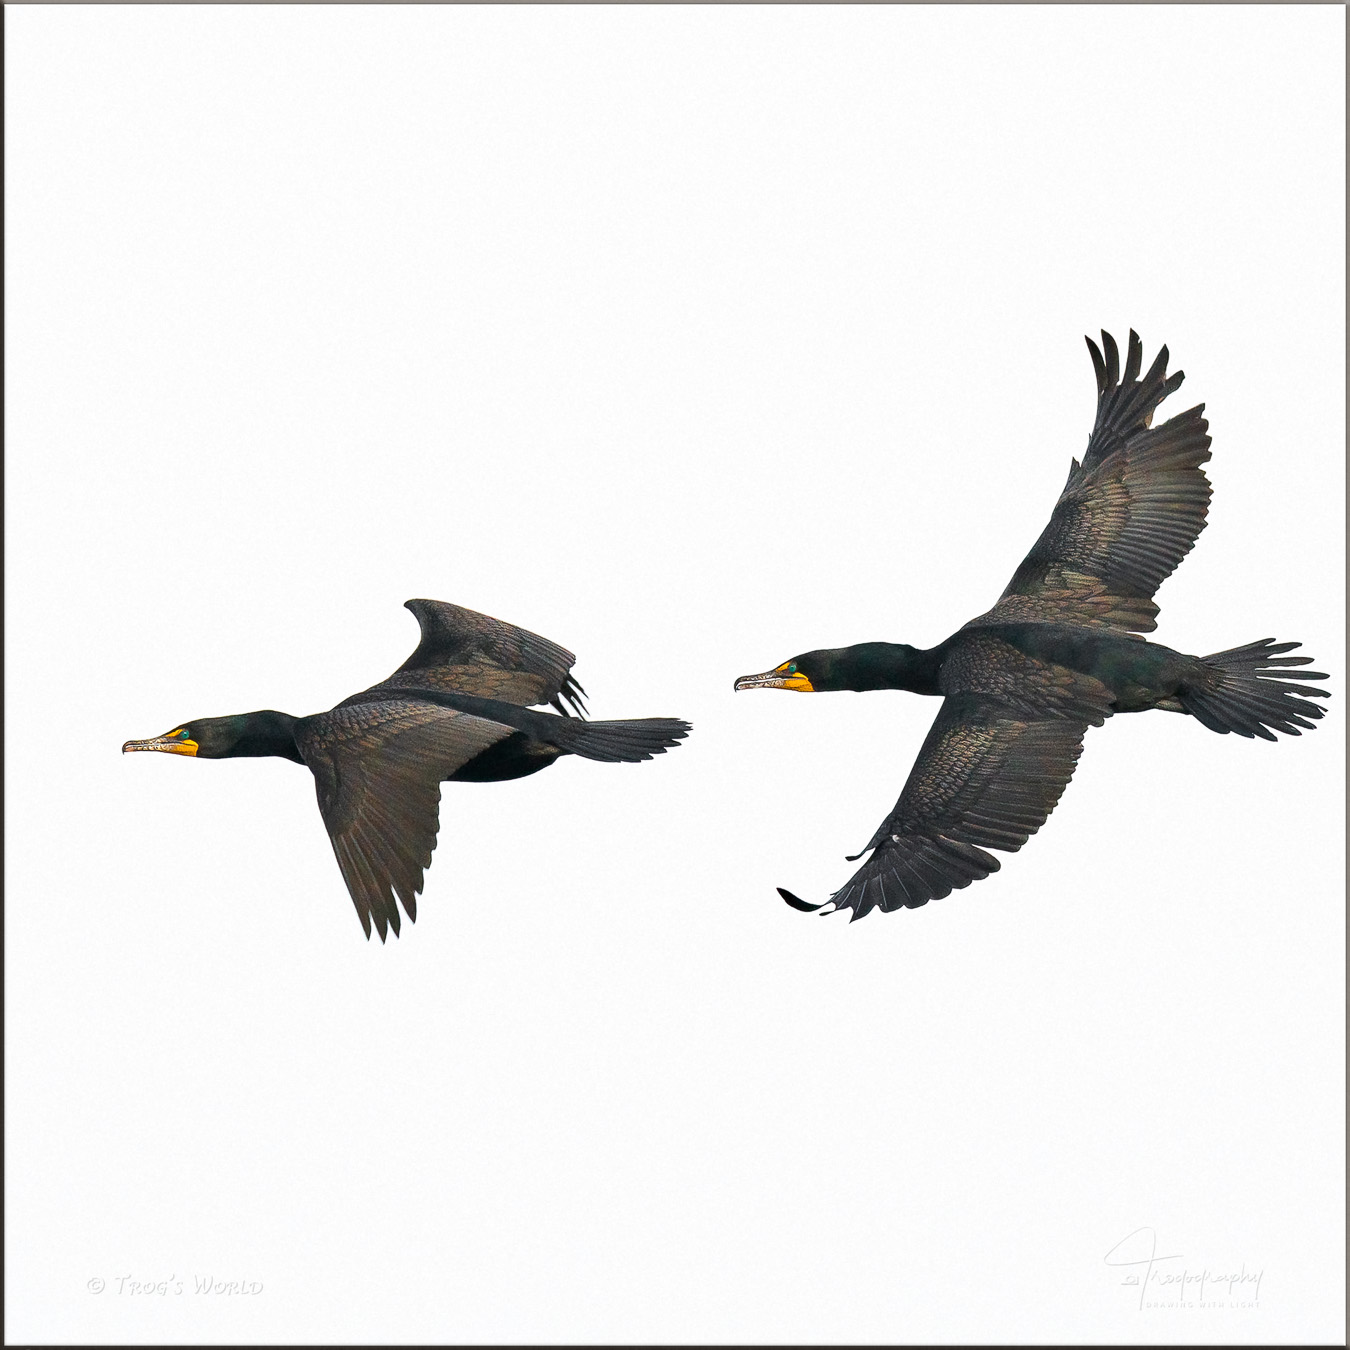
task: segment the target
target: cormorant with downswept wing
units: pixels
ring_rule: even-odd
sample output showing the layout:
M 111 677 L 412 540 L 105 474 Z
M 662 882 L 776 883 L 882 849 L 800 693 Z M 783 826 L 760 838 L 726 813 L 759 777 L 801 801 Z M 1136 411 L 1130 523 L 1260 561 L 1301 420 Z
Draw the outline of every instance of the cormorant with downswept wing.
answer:
M 605 762 L 641 762 L 674 746 L 691 730 L 685 721 L 667 718 L 591 722 L 584 720 L 583 691 L 569 672 L 576 658 L 561 646 L 518 627 L 445 602 L 421 599 L 406 602 L 421 626 L 421 641 L 412 656 L 389 678 L 319 714 L 302 718 L 271 710 L 183 722 L 161 737 L 125 743 L 122 751 L 156 751 L 206 758 L 277 756 L 306 765 L 314 773 L 320 810 L 341 870 L 368 939 L 373 921 L 381 939 L 400 932 L 399 900 L 411 921 L 436 841 L 441 781 L 498 782 L 533 774 L 567 753 Z M 557 714 L 535 711 L 529 706 L 549 703 Z

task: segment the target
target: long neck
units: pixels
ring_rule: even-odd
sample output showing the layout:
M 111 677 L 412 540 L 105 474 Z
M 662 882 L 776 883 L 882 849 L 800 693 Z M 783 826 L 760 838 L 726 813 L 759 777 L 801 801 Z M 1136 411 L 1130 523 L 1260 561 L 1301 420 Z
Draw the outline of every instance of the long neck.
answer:
M 237 738 L 224 752 L 221 757 L 283 757 L 299 763 L 304 762 L 296 746 L 294 728 L 298 719 L 288 714 L 272 710 L 265 710 L 236 716 L 228 719 L 237 729 Z
M 862 692 L 885 689 L 894 689 L 929 695 L 939 695 L 938 674 L 940 662 L 937 649 L 923 650 L 904 644 L 870 642 L 839 649 L 832 664 L 829 688 Z

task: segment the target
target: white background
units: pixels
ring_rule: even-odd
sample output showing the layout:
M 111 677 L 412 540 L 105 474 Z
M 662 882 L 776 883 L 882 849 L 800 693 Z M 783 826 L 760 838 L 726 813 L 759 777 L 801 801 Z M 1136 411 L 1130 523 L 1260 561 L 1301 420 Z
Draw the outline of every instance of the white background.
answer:
M 8 9 L 8 1338 L 23 1341 L 1336 1341 L 1342 1339 L 1343 45 L 1342 8 L 143 8 Z M 788 911 L 774 885 L 823 900 L 896 797 L 937 704 L 905 695 L 731 695 L 732 679 L 814 647 L 881 638 L 931 645 L 994 600 L 1041 527 L 1093 419 L 1094 380 L 1081 335 L 1105 327 L 1168 345 L 1189 379 L 1166 411 L 1206 401 L 1214 439 L 1212 524 L 1162 595 L 1161 641 L 1200 654 L 1268 635 L 1305 641 L 1338 694 L 1319 733 L 1273 745 L 1214 735 L 1176 716 L 1125 717 L 1092 734 L 1076 780 L 1047 828 L 996 877 L 926 909 L 847 923 Z M 680 750 L 641 767 L 568 761 L 523 782 L 444 789 L 443 829 L 417 924 L 385 947 L 364 940 L 299 766 L 119 755 L 120 743 L 196 717 L 266 707 L 312 713 L 389 673 L 416 643 L 408 596 L 444 598 L 516 622 L 572 647 L 595 716 L 685 715 L 696 731 Z M 1144 1308 L 1105 1254 L 1138 1227 L 1155 1228 L 1163 1272 L 1263 1273 L 1259 1290 L 1206 1290 L 1212 1308 Z M 262 1283 L 256 1295 L 195 1295 L 204 1277 Z

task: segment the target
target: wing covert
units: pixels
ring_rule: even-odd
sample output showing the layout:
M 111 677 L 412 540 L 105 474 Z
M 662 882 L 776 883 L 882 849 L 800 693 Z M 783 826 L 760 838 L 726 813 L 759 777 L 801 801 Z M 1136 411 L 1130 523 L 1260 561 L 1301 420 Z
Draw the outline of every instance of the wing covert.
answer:
M 319 807 L 341 870 L 367 937 L 373 920 L 383 942 L 388 928 L 400 932 L 399 900 L 411 921 L 416 919 L 416 900 L 436 842 L 441 781 L 461 768 L 483 750 L 512 734 L 512 728 L 428 703 L 393 699 L 339 707 L 300 722 L 295 739 L 305 761 L 314 774 Z
M 422 634 L 418 647 L 395 673 L 371 689 L 393 691 L 426 689 L 467 693 L 525 705 L 548 703 L 562 713 L 584 713 L 584 691 L 569 673 L 576 657 L 564 647 L 527 630 L 447 602 L 415 598 L 404 605 L 417 617 Z

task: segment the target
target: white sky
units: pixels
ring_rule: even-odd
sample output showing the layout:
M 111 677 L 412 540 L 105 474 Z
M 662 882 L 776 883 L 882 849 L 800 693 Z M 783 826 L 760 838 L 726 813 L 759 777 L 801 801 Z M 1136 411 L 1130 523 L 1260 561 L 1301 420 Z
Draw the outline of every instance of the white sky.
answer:
M 13 1341 L 1335 1342 L 1343 1337 L 1343 10 L 1339 8 L 8 7 L 8 199 L 8 1340 Z M 1331 716 L 1317 734 L 1272 745 L 1216 736 L 1176 716 L 1125 717 L 1091 734 L 1078 776 L 1046 828 L 994 878 L 917 912 L 828 921 L 789 912 L 774 886 L 822 900 L 896 799 L 937 703 L 902 695 L 731 695 L 732 679 L 811 648 L 880 638 L 932 645 L 994 600 L 1040 529 L 1091 424 L 1095 385 L 1081 335 L 1103 327 L 1169 347 L 1189 379 L 1166 411 L 1206 401 L 1214 440 L 1212 525 L 1162 594 L 1160 641 L 1199 654 L 1265 636 L 1300 639 L 1334 677 Z M 511 785 L 449 786 L 419 922 L 386 947 L 365 943 L 299 766 L 119 756 L 120 743 L 195 717 L 266 707 L 313 713 L 391 672 L 416 643 L 408 597 L 441 597 L 524 625 L 574 649 L 595 716 L 684 715 L 696 728 L 681 750 L 640 767 L 570 761 Z M 1152 1303 L 1177 1299 L 1177 1273 L 1262 1273 L 1191 1308 L 1147 1308 L 1106 1253 L 1140 1227 L 1157 1231 Z M 261 1283 L 252 1295 L 195 1294 L 205 1277 Z

